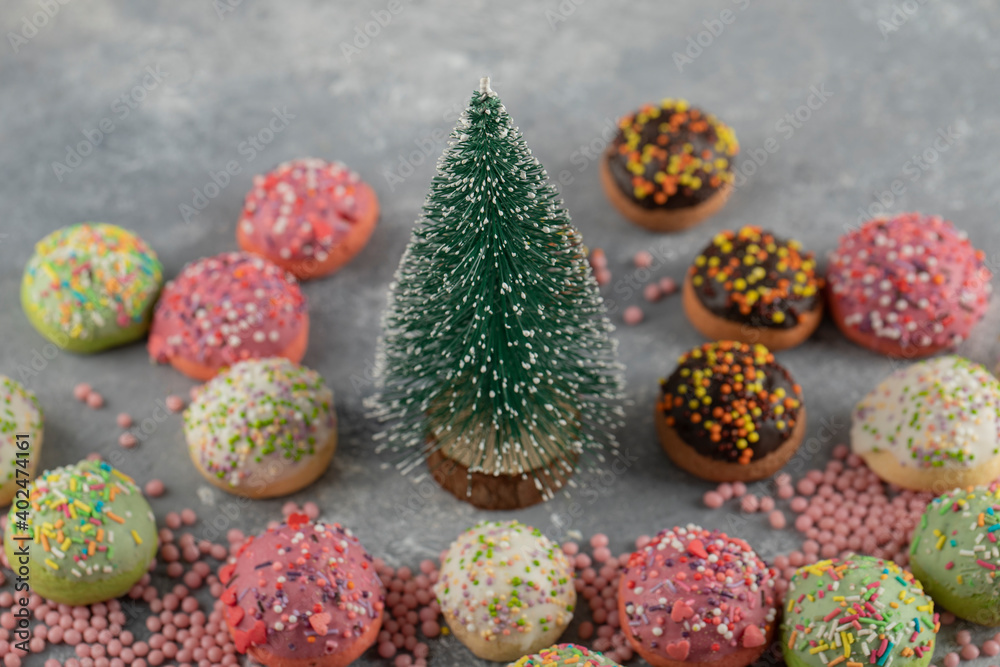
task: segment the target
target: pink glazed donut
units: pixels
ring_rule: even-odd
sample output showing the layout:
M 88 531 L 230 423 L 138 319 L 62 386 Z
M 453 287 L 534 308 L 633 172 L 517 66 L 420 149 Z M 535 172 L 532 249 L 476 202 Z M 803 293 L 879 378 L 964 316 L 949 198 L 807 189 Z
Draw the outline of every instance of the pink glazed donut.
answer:
M 940 217 L 909 213 L 890 218 L 875 219 L 844 235 L 831 258 L 827 277 L 830 308 L 837 326 L 852 342 L 884 355 L 910 359 L 923 358 L 953 347 L 967 338 L 972 328 L 985 315 L 991 291 L 991 273 L 985 265 L 983 252 L 974 248 L 964 233 Z
M 166 284 L 155 310 L 148 342 L 149 354 L 156 363 L 169 363 L 182 373 L 198 380 L 209 380 L 223 369 L 243 360 L 282 356 L 298 364 L 306 352 L 309 322 L 305 299 L 294 276 L 267 260 L 244 252 L 230 252 L 195 261 L 187 265 L 176 278 Z
M 292 513 L 284 524 L 247 540 L 238 550 L 234 558 L 219 570 L 219 580 L 226 588 L 220 598 L 225 605 L 226 621 L 237 650 L 267 667 L 344 667 L 356 659 L 376 641 L 381 626 L 385 603 L 385 592 L 371 557 L 352 533 L 338 524 L 312 523 L 304 514 Z
M 774 588 L 775 572 L 764 563 L 746 542 L 716 530 L 707 530 L 691 524 L 660 532 L 647 546 L 631 555 L 619 584 L 619 611 L 622 629 L 635 651 L 654 667 L 676 667 L 709 663 L 719 667 L 745 667 L 761 656 L 774 635 L 777 599 Z

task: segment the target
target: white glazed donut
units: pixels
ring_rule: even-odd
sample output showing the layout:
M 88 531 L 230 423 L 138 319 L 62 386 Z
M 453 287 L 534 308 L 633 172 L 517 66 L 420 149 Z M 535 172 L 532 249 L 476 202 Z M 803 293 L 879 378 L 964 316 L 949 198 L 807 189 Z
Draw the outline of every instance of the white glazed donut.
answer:
M 484 521 L 462 534 L 451 546 L 442 565 L 435 592 L 446 620 L 453 633 L 479 658 L 500 662 L 509 662 L 553 644 L 572 620 L 576 596 L 572 568 L 562 549 L 535 529 L 515 521 Z
M 1000 382 L 982 366 L 962 357 L 948 355 L 917 363 L 895 372 L 882 382 L 859 403 L 854 410 L 851 437 L 852 447 L 881 478 L 905 488 L 942 492 L 955 488 L 988 483 L 1000 476 L 1000 456 L 998 452 L 998 432 L 1000 428 Z
M 184 415 L 186 437 L 192 459 L 199 471 L 213 484 L 229 492 L 256 498 L 286 495 L 305 487 L 324 473 L 336 447 L 336 420 L 332 393 L 318 373 L 283 358 L 267 358 L 237 363 L 202 387 Z

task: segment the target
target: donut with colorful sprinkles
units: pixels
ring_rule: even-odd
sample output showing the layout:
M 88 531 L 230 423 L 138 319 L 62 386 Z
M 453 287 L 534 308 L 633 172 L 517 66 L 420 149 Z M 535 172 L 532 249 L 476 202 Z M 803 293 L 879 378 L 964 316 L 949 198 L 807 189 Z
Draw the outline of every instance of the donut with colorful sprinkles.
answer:
M 911 667 L 926 667 L 932 659 L 939 622 L 932 600 L 922 589 L 920 581 L 892 561 L 857 555 L 847 560 L 824 560 L 799 568 L 791 579 L 786 595 L 781 640 L 785 660 L 790 667 L 888 667 L 904 665 Z
M 682 296 L 684 310 L 692 325 L 710 340 L 736 340 L 764 345 L 774 352 L 799 345 L 812 334 L 821 322 L 823 309 L 823 278 L 818 275 L 813 254 L 804 252 L 797 241 L 783 239 L 756 226 L 746 226 L 737 231 L 726 231 L 718 233 L 695 259 L 685 279 Z
M 680 231 L 695 225 L 719 211 L 728 200 L 734 179 L 733 158 L 739 153 L 739 146 L 733 131 L 718 119 L 685 101 L 667 98 L 656 104 L 647 104 L 618 120 L 619 130 L 600 161 L 600 177 L 605 194 L 620 213 L 635 224 L 656 232 Z
M 184 413 L 184 429 L 191 457 L 198 471 L 212 484 L 229 492 L 252 498 L 268 498 L 290 494 L 307 486 L 324 474 L 335 451 L 337 442 L 336 419 L 332 392 L 318 373 L 283 358 L 240 361 L 198 389 L 197 395 Z
M 137 235 L 118 226 L 102 223 L 81 223 L 54 231 L 38 242 L 24 270 L 21 287 L 22 306 L 29 320 L 39 333 L 58 347 L 77 353 L 92 353 L 129 343 L 143 337 L 148 330 L 154 305 L 163 283 L 163 270 L 155 252 Z
M 677 367 L 669 378 L 660 380 L 660 396 L 655 407 L 654 419 L 663 449 L 678 466 L 695 475 L 711 481 L 748 481 L 766 478 L 782 467 L 797 450 L 805 433 L 806 415 L 801 388 L 765 346 L 734 341 L 719 341 L 694 348 L 680 357 Z
M 775 573 L 744 540 L 691 524 L 662 531 L 645 546 L 630 556 L 619 583 L 619 613 L 623 630 L 635 651 L 654 667 L 679 667 L 683 665 L 716 665 L 720 667 L 745 667 L 761 657 L 776 630 L 777 598 L 774 588 Z
M 851 444 L 854 452 L 863 458 L 868 466 L 884 480 L 905 488 L 940 493 L 954 488 L 988 484 L 1000 476 L 1000 448 L 997 441 L 1000 428 L 1000 382 L 984 367 L 954 354 L 918 362 L 894 372 L 859 402 L 852 415 Z
M 154 516 L 148 502 L 132 479 L 104 462 L 86 460 L 79 463 L 43 472 L 29 487 L 29 509 L 20 511 L 16 503 L 10 508 L 4 539 L 5 555 L 11 564 L 24 564 L 23 558 L 28 559 L 31 589 L 40 596 L 58 603 L 76 606 L 93 604 L 121 596 L 142 578 L 157 553 L 158 534 Z
M 983 252 L 973 247 L 966 234 L 938 216 L 907 213 L 891 218 L 875 219 L 844 235 L 830 259 L 827 275 L 830 309 L 837 326 L 853 342 L 881 354 L 910 359 L 927 357 L 955 346 L 967 338 L 974 325 L 984 317 L 990 299 L 992 274 L 985 264 Z
M 229 252 L 195 261 L 187 265 L 176 278 L 168 282 L 156 307 L 148 343 L 149 356 L 157 363 L 169 363 L 182 373 L 198 380 L 208 380 L 223 369 L 240 361 L 280 356 L 298 363 L 305 354 L 308 340 L 309 321 L 305 299 L 295 277 L 268 260 L 245 252 Z
M 265 257 L 302 280 L 320 277 L 335 272 L 361 251 L 372 236 L 379 213 L 379 205 L 374 190 L 354 172 L 339 162 L 330 163 L 316 158 L 304 158 L 283 163 L 267 174 L 254 176 L 252 189 L 248 192 L 237 228 L 237 241 L 243 250 Z
M 607 658 L 601 653 L 576 644 L 566 643 L 552 646 L 533 654 L 524 656 L 508 667 L 620 667 L 619 664 Z
M 1000 532 L 1000 487 L 994 484 L 989 487 L 981 486 L 947 492 L 929 503 L 913 536 L 910 547 L 910 569 L 937 604 L 960 617 L 981 625 L 1000 626 L 1000 581 L 997 576 L 1000 565 L 1000 549 L 998 543 Z
M 434 591 L 448 626 L 458 639 L 479 658 L 500 662 L 509 662 L 553 644 L 561 635 L 572 619 L 576 597 L 572 567 L 562 549 L 537 530 L 516 521 L 484 521 L 460 535 L 446 552 Z
M 237 649 L 265 667 L 344 667 L 354 661 L 376 641 L 382 624 L 385 604 L 385 592 L 372 558 L 351 531 L 336 523 L 310 522 L 306 514 L 292 513 L 283 524 L 247 539 L 219 572 L 219 581 L 225 587 L 220 599 L 225 606 L 226 623 Z
M 41 451 L 43 439 L 43 415 L 41 407 L 35 395 L 16 381 L 4 375 L 0 375 L 0 507 L 10 504 L 20 486 L 19 482 L 23 483 L 33 477 Z

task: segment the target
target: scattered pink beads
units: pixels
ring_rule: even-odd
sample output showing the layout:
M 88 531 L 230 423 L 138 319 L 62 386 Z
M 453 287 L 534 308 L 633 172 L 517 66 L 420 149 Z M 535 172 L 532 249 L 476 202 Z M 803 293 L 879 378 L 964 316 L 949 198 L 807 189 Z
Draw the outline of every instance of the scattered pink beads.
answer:
M 116 418 L 116 422 L 119 427 L 123 429 L 127 429 L 131 427 L 134 423 L 132 417 L 127 413 L 122 412 L 118 414 Z
M 186 404 L 184 398 L 178 395 L 168 395 L 165 400 L 165 404 L 168 410 L 173 413 L 177 413 L 183 410 Z
M 677 285 L 673 278 L 668 277 L 664 277 L 660 279 L 658 284 L 663 296 L 669 296 L 677 291 Z
M 92 409 L 101 409 L 104 405 L 104 399 L 101 394 L 100 394 L 95 391 L 91 390 L 87 395 L 85 400 L 88 407 Z
M 639 306 L 632 305 L 625 308 L 623 315 L 623 321 L 628 325 L 637 325 L 642 322 L 644 318 L 644 314 L 642 310 Z
M 124 448 L 131 448 L 135 447 L 138 443 L 138 439 L 133 433 L 129 432 L 125 432 L 120 435 L 118 441 L 119 445 Z
M 634 265 L 638 268 L 649 268 L 653 262 L 653 255 L 647 251 L 643 250 L 636 253 L 633 258 Z
M 82 402 L 86 402 L 88 397 L 92 390 L 91 386 L 86 383 L 78 383 L 73 390 L 73 394 L 75 399 Z
M 146 483 L 144 490 L 146 495 L 154 498 L 162 496 L 165 492 L 165 485 L 160 479 L 153 479 Z
M 643 292 L 645 299 L 650 302 L 656 302 L 662 297 L 662 293 L 658 285 L 654 283 L 652 283 L 645 286 Z

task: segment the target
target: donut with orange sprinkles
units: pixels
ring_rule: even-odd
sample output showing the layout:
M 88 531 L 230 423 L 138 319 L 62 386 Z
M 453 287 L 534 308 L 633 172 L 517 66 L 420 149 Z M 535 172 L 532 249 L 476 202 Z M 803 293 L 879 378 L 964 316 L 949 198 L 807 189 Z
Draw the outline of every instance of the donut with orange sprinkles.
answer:
M 725 205 L 733 186 L 733 158 L 738 154 L 739 146 L 733 131 L 714 116 L 690 105 L 687 101 L 667 98 L 656 104 L 647 104 L 618 120 L 619 131 L 602 157 L 600 164 L 602 186 L 610 201 L 621 214 L 634 223 L 653 231 L 666 232 L 684 230 L 715 214 Z
M 908 212 L 892 218 L 875 219 L 844 235 L 830 260 L 827 277 L 831 313 L 838 327 L 853 342 L 881 354 L 908 359 L 924 358 L 954 347 L 966 339 L 974 326 L 985 316 L 992 290 L 990 270 L 986 267 L 984 252 L 973 247 L 966 234 L 941 217 Z
M 804 251 L 797 241 L 784 239 L 756 226 L 746 226 L 737 231 L 724 231 L 717 234 L 695 259 L 685 279 L 682 299 L 685 312 L 694 327 L 711 340 L 738 340 L 766 345 L 772 352 L 793 347 L 807 339 L 821 322 L 823 309 L 823 278 L 818 274 L 813 254 Z
M 198 260 L 187 265 L 175 279 L 167 283 L 155 311 L 148 343 L 149 354 L 156 363 L 169 363 L 182 373 L 197 380 L 208 380 L 224 369 L 240 361 L 282 356 L 298 364 L 305 353 L 308 340 L 309 321 L 305 299 L 295 277 L 268 260 L 245 252 L 230 252 Z
M 382 624 L 385 604 L 385 592 L 372 558 L 351 531 L 336 523 L 311 522 L 306 515 L 296 512 L 288 516 L 286 522 L 246 541 L 219 571 L 219 581 L 225 587 L 220 599 L 225 606 L 226 623 L 237 650 L 266 667 L 344 667 L 354 661 L 376 641 Z
M 267 174 L 255 176 L 252 189 L 248 192 L 237 228 L 237 241 L 243 250 L 265 257 L 302 280 L 320 277 L 337 271 L 362 250 L 372 235 L 379 213 L 379 205 L 374 190 L 355 173 L 339 162 L 330 163 L 316 158 L 304 158 L 283 163 Z
M 766 478 L 782 467 L 797 450 L 805 433 L 806 415 L 801 388 L 765 346 L 734 341 L 717 341 L 694 348 L 680 357 L 677 367 L 669 377 L 660 381 L 660 397 L 656 404 L 654 418 L 662 446 L 675 464 L 694 475 L 716 482 L 749 481 Z

